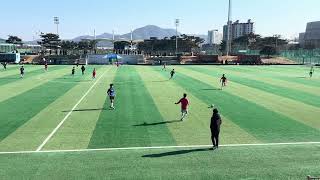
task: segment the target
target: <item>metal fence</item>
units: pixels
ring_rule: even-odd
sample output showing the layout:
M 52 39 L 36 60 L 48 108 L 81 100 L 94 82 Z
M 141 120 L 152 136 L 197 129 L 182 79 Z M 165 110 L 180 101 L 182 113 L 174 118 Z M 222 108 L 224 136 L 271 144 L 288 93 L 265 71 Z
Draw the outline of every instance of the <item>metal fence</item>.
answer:
M 305 64 L 320 64 L 320 49 L 309 50 L 301 49 L 299 50 L 291 50 L 281 51 L 280 54 L 281 57 L 284 57 L 294 61 L 298 63 Z

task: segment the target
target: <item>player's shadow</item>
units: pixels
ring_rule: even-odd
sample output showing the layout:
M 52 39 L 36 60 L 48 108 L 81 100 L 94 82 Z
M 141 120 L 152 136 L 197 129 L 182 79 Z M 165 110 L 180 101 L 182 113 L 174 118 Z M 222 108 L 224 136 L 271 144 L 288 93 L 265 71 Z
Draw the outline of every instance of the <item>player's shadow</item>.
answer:
M 217 91 L 222 89 L 220 88 L 213 88 L 209 89 L 200 89 L 203 91 Z
M 63 111 L 61 112 L 82 112 L 97 111 L 103 111 L 108 109 L 105 108 L 98 108 L 94 109 L 78 109 L 71 111 L 73 110 Z
M 146 123 L 146 122 L 141 124 L 135 125 L 132 126 L 138 127 L 149 126 L 153 126 L 166 124 L 175 123 L 182 122 L 178 120 L 173 120 L 171 121 L 167 121 L 152 123 Z
M 173 156 L 187 154 L 191 153 L 200 152 L 212 151 L 216 149 L 210 148 L 204 148 L 202 149 L 198 149 L 182 150 L 174 151 L 162 153 L 156 154 L 143 155 L 142 157 L 147 158 L 160 158 L 162 157 Z
M 18 76 L 16 77 L 8 77 L 0 78 L 0 80 L 10 80 L 17 79 L 21 79 L 20 75 L 18 78 Z
M 154 80 L 156 81 L 150 81 L 154 83 L 155 83 L 159 82 L 158 83 L 162 82 L 166 82 L 170 80 L 157 80 L 159 81 Z

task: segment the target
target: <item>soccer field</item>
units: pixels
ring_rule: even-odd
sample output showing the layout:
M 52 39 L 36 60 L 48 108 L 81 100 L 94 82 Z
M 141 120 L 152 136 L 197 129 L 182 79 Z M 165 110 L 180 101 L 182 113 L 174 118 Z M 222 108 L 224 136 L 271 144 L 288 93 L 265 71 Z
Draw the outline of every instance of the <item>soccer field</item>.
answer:
M 49 66 L 49 71 L 44 73 L 43 66 L 25 66 L 25 77 L 21 80 L 18 66 L 9 66 L 7 70 L 0 70 L 0 179 L 305 179 L 307 175 L 320 176 L 320 69 L 316 68 L 313 79 L 308 77 L 310 67 L 304 66 L 169 66 L 167 72 L 158 66 L 122 66 L 118 68 L 111 66 L 88 66 L 85 75 L 81 75 L 80 66 L 76 71 L 75 77 L 71 76 L 71 66 Z M 214 151 L 208 149 L 211 143 L 209 126 L 212 113 L 211 103 L 220 110 L 223 120 L 220 137 L 222 147 Z M 187 93 L 191 104 L 186 121 L 180 122 L 180 106 L 174 104 L 182 97 L 183 93 Z M 109 98 L 105 95 L 110 83 L 115 85 L 116 95 L 115 110 L 109 110 Z M 219 81 L 222 74 L 226 74 L 229 81 L 226 88 L 221 91 Z M 169 81 L 169 71 L 174 68 L 177 73 L 173 79 Z M 97 78 L 93 80 L 91 74 L 93 68 L 97 68 Z

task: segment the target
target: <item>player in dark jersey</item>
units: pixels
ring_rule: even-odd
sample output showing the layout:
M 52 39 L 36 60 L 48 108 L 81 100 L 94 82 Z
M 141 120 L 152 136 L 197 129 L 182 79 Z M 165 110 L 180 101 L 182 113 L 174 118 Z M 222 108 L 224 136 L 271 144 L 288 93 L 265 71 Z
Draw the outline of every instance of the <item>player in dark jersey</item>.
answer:
M 310 78 L 312 78 L 315 71 L 313 66 L 312 66 L 309 73 Z
M 25 71 L 24 66 L 21 66 L 20 69 L 20 77 L 23 78 L 24 76 L 24 69 Z
M 110 107 L 111 109 L 115 109 L 114 104 L 116 94 L 114 89 L 114 85 L 112 84 L 110 84 L 110 87 L 107 92 L 108 95 L 110 100 Z
M 75 74 L 75 67 L 73 67 L 72 70 L 72 74 L 70 75 L 74 76 Z
M 3 66 L 4 70 L 8 69 L 7 68 L 7 62 L 4 62 L 0 64 L 4 65 Z
M 222 88 L 226 86 L 227 80 L 226 76 L 225 75 L 224 73 L 220 80 L 221 84 L 221 91 L 222 89 Z
M 170 79 L 172 79 L 175 74 L 175 69 L 173 69 L 170 73 Z
M 82 74 L 83 76 L 84 74 L 86 69 L 83 64 L 81 68 Z
M 218 111 L 219 110 L 215 108 L 213 111 L 213 114 L 211 118 L 210 128 L 211 132 L 211 137 L 213 146 L 213 150 L 214 149 L 219 147 L 219 141 L 220 127 L 222 123 L 222 120 L 220 115 Z

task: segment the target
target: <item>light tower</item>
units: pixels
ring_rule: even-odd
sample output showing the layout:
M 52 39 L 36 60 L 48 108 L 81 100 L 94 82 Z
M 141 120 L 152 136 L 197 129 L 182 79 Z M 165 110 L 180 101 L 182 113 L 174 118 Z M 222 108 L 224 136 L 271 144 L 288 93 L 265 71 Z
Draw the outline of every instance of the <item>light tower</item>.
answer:
M 54 24 L 56 25 L 56 29 L 57 33 L 56 31 L 57 35 L 59 35 L 59 25 L 60 21 L 59 23 L 59 17 L 54 17 Z

